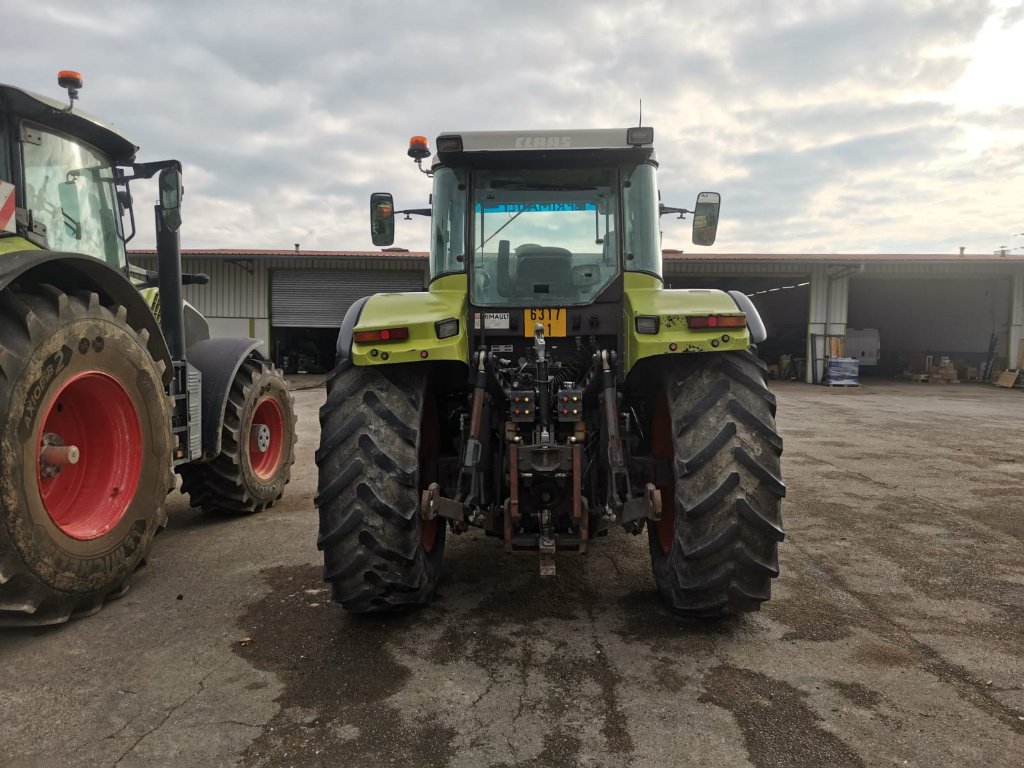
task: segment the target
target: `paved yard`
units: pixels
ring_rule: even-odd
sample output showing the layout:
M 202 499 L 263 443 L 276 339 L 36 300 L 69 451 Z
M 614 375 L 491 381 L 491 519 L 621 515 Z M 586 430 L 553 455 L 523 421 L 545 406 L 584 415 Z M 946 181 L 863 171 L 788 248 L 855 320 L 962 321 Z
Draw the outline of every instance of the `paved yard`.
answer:
M 171 522 L 127 595 L 91 618 L 54 629 L 0 635 L 0 764 L 15 766 L 514 766 L 1024 766 L 1024 393 L 977 385 L 881 384 L 847 390 L 787 384 L 777 386 L 788 496 L 784 509 L 788 532 L 774 598 L 760 614 L 720 623 L 696 623 L 669 617 L 654 597 L 645 540 L 619 532 L 595 544 L 587 558 L 562 557 L 556 580 L 540 580 L 534 557 L 505 557 L 498 543 L 473 534 L 450 538 L 439 599 L 433 607 L 399 619 L 352 619 L 331 603 L 319 577 L 312 459 L 322 390 L 299 391 L 301 450 L 285 502 L 260 516 L 228 522 L 203 519 L 176 493 L 171 500 Z

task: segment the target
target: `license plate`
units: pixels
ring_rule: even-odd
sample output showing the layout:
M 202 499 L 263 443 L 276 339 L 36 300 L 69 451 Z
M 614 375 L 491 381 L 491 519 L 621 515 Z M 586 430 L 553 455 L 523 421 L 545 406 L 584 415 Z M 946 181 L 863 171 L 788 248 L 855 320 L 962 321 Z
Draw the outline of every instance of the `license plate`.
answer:
M 535 328 L 538 323 L 543 323 L 545 337 L 566 337 L 566 320 L 567 310 L 563 308 L 532 308 L 524 310 L 524 336 L 533 337 L 535 332 Z

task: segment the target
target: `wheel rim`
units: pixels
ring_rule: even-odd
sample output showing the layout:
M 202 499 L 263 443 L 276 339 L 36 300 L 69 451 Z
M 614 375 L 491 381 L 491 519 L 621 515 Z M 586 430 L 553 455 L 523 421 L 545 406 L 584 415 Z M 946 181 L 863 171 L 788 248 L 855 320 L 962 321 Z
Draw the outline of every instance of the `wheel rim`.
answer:
M 670 414 L 666 395 L 662 391 L 656 398 L 652 415 L 651 438 L 651 452 L 654 457 L 669 461 L 674 474 L 674 449 Z M 656 534 L 660 547 L 665 554 L 669 553 L 674 538 L 675 516 L 674 504 L 675 500 L 675 491 L 674 484 L 659 486 L 662 504 L 661 516 L 655 525 Z
M 79 374 L 65 383 L 48 405 L 40 431 L 35 441 L 37 486 L 44 508 L 53 522 L 65 535 L 78 540 L 91 540 L 103 536 L 121 521 L 137 490 L 142 464 L 142 435 L 138 413 L 129 394 L 117 380 L 104 373 L 94 371 Z M 44 447 L 61 444 L 77 448 L 77 463 L 54 462 L 49 450 L 44 460 Z
M 285 436 L 283 411 L 275 398 L 268 397 L 259 401 L 254 411 L 249 431 L 248 450 L 249 462 L 255 475 L 264 481 L 273 477 L 281 465 Z
M 436 458 L 440 452 L 440 432 L 437 408 L 432 392 L 427 392 L 424 396 L 424 406 L 420 432 L 420 450 L 419 454 L 420 472 L 420 477 L 424 477 L 424 466 L 428 460 Z M 428 553 L 432 552 L 436 543 L 438 535 L 438 517 L 427 521 L 420 516 L 421 545 L 424 551 Z

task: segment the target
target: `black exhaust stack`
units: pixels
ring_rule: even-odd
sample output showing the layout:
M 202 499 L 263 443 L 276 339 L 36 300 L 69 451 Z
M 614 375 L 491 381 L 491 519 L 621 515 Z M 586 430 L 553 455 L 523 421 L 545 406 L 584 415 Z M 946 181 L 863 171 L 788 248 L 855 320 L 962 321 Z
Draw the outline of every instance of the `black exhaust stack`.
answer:
M 162 169 L 159 178 L 159 200 L 155 207 L 156 229 L 156 241 L 160 298 L 160 322 L 172 359 L 178 361 L 184 360 L 186 346 L 184 329 L 180 240 L 182 183 L 180 166 Z

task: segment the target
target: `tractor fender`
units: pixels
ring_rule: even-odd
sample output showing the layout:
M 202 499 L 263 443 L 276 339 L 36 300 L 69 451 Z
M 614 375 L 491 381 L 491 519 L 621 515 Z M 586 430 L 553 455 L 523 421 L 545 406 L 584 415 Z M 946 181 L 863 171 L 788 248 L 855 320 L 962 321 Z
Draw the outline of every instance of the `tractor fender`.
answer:
M 354 329 L 359 320 L 363 308 L 370 297 L 366 296 L 356 300 L 348 309 L 341 325 L 336 345 L 336 368 L 346 365 L 350 362 L 352 339 Z
M 747 325 L 749 329 L 752 343 L 757 344 L 766 340 L 767 336 L 766 328 L 756 308 L 750 298 L 743 293 L 737 290 L 731 290 L 727 293 L 733 300 L 737 307 L 746 314 L 747 320 Z
M 343 361 L 341 365 L 369 366 L 414 363 L 456 362 L 467 366 L 469 359 L 469 330 L 467 320 L 467 291 L 464 279 L 453 288 L 441 288 L 434 285 L 426 291 L 375 294 L 349 310 L 339 337 Z M 359 342 L 353 337 L 360 332 L 392 328 L 401 326 L 407 334 L 402 338 L 379 342 L 369 341 Z M 448 327 L 445 336 L 439 336 L 438 322 L 454 321 L 457 325 Z
M 14 283 L 51 284 L 68 294 L 84 291 L 96 292 L 107 303 L 125 306 L 128 323 L 138 331 L 145 330 L 149 333 L 148 350 L 154 360 L 164 362 L 163 383 L 168 385 L 172 376 L 171 356 L 158 322 L 140 293 L 123 272 L 94 257 L 73 253 L 59 252 L 30 248 L 5 253 L 0 261 L 0 291 Z
M 187 361 L 202 373 L 202 460 L 211 460 L 220 454 L 222 444 L 222 428 L 229 392 L 235 377 L 243 362 L 250 357 L 265 359 L 255 348 L 262 342 L 257 339 L 212 338 L 199 341 L 187 348 Z

